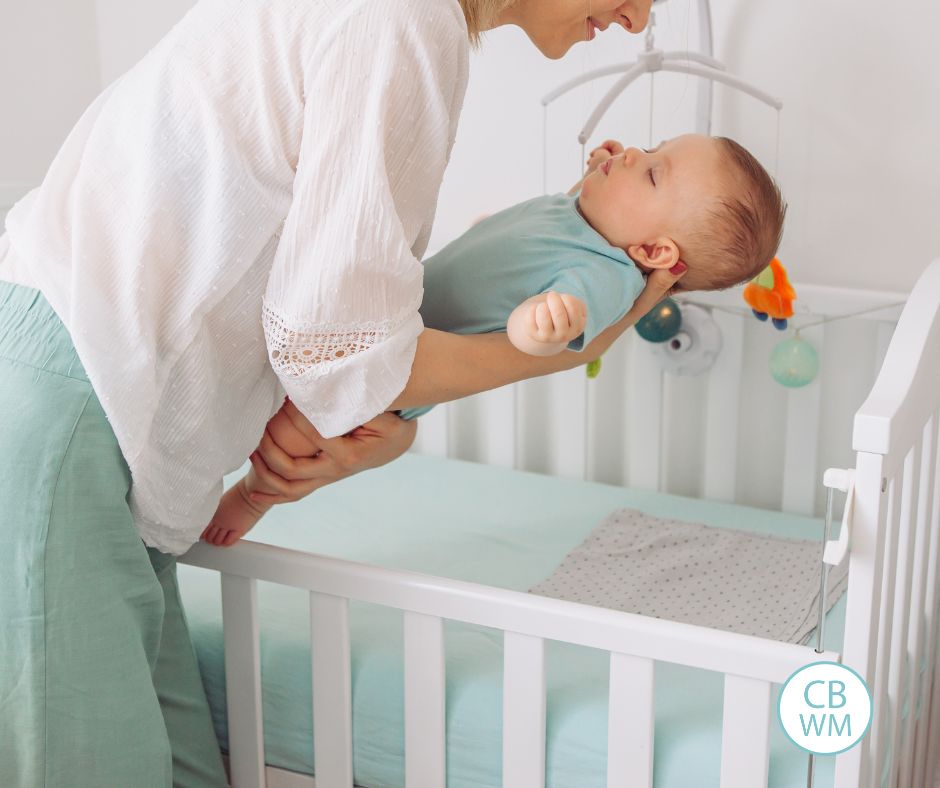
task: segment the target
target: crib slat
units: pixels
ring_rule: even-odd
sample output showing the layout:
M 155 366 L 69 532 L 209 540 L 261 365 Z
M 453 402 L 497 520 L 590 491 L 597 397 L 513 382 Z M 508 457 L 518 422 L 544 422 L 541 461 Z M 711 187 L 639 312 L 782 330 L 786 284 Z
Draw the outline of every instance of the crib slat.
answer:
M 314 768 L 317 785 L 326 788 L 353 788 L 352 752 L 350 650 L 348 611 L 348 600 L 342 598 L 314 592 L 310 594 L 311 638 L 313 689 Z
M 640 338 L 633 332 L 628 371 L 629 408 L 627 416 L 627 434 L 624 442 L 628 449 L 627 472 L 625 482 L 627 486 L 640 489 L 660 490 L 661 476 L 662 429 L 663 371 L 658 359 L 652 351 L 650 344 Z
M 654 694 L 654 660 L 611 652 L 610 662 L 607 788 L 643 788 L 652 786 L 653 772 Z
M 884 456 L 860 451 L 856 457 L 856 503 L 849 569 L 845 632 L 843 640 L 843 663 L 857 671 L 867 683 L 875 698 L 875 679 L 878 655 L 877 645 L 882 597 L 882 577 L 886 556 L 884 533 L 888 526 L 887 495 L 882 491 Z M 852 786 L 869 786 L 871 778 L 872 738 L 870 733 L 857 745 L 835 759 L 835 785 L 841 788 Z
M 598 384 L 596 380 L 589 379 L 585 373 L 584 381 L 585 391 L 584 433 L 584 450 L 583 479 L 589 481 L 595 481 L 597 477 L 597 450 L 598 445 L 597 434 L 600 423 L 600 417 L 598 405 Z
M 926 757 L 927 763 L 926 767 L 925 788 L 934 788 L 930 781 L 936 779 L 938 768 L 938 758 L 940 758 L 940 681 L 938 681 L 940 670 L 936 661 L 930 668 L 933 674 L 933 684 L 930 701 L 927 731 Z
M 884 535 L 885 544 L 884 561 L 881 582 L 881 598 L 879 612 L 879 627 L 877 633 L 877 654 L 873 686 L 871 686 L 874 708 L 871 728 L 869 736 L 871 749 L 870 760 L 872 767 L 870 776 L 879 780 L 888 757 L 892 733 L 891 723 L 894 710 L 889 693 L 889 671 L 894 622 L 895 581 L 897 565 L 901 494 L 904 473 L 903 468 L 896 477 L 888 481 L 888 511 L 887 526 Z
M 485 437 L 484 456 L 483 461 L 489 465 L 508 468 L 515 467 L 515 399 L 512 387 L 507 386 L 481 394 L 483 406 L 480 414 L 486 427 L 483 431 Z
M 929 550 L 929 516 L 932 506 L 932 480 L 934 476 L 935 464 L 934 427 L 935 421 L 932 417 L 923 430 L 921 469 L 918 485 L 917 517 L 914 550 L 914 562 L 908 642 L 909 675 L 905 690 L 908 704 L 907 735 L 903 747 L 899 752 L 900 769 L 899 788 L 906 788 L 912 784 L 913 776 L 915 743 L 922 725 L 919 718 L 922 692 L 925 684 L 921 664 L 924 657 L 924 613 Z
M 929 512 L 929 543 L 927 575 L 925 591 L 925 604 L 922 622 L 924 630 L 924 655 L 916 664 L 925 666 L 924 680 L 917 700 L 922 703 L 916 737 L 914 756 L 914 785 L 920 788 L 927 785 L 927 780 L 932 779 L 933 772 L 926 769 L 931 742 L 930 720 L 934 712 L 932 702 L 936 689 L 935 663 L 937 650 L 937 614 L 940 591 L 937 572 L 940 567 L 940 410 L 933 413 L 933 446 L 931 486 L 933 497 Z
M 443 625 L 442 618 L 405 611 L 404 616 L 404 648 L 405 670 L 404 680 L 405 698 L 405 757 L 406 787 L 411 788 L 445 788 L 445 671 Z
M 257 601 L 257 580 L 223 573 L 221 579 L 225 661 L 226 690 L 231 782 L 232 788 L 262 788 L 265 784 L 262 699 L 261 695 L 260 643 Z
M 820 481 L 818 470 L 817 452 L 821 405 L 821 385 L 818 375 L 815 381 L 798 389 L 791 389 L 788 394 L 784 472 L 781 507 L 784 512 L 813 516 L 815 508 L 815 494 Z M 815 347 L 820 358 L 823 354 L 824 326 L 815 326 L 801 332 L 803 338 Z
M 722 348 L 709 374 L 708 383 L 705 431 L 703 497 L 711 500 L 734 501 L 736 484 L 740 386 L 741 382 L 743 349 L 743 321 L 740 316 L 716 311 L 711 314 L 722 332 Z
M 911 616 L 911 595 L 913 578 L 915 523 L 917 515 L 918 482 L 920 481 L 921 441 L 918 441 L 905 460 L 904 479 L 901 494 L 899 542 L 893 615 L 895 623 L 891 646 L 891 663 L 889 667 L 889 695 L 891 699 L 892 721 L 891 751 L 892 757 L 889 784 L 895 785 L 900 768 L 900 752 L 902 744 L 902 736 L 911 726 L 910 716 L 904 718 L 909 661 L 908 649 L 909 627 Z
M 726 674 L 724 690 L 721 767 L 720 788 L 751 788 L 767 785 L 769 770 L 770 713 L 771 709 L 771 686 L 769 682 Z M 747 746 L 742 748 L 742 742 L 747 742 Z
M 417 453 L 440 457 L 444 458 L 450 456 L 449 413 L 451 406 L 447 404 L 439 405 L 419 419 L 416 438 L 411 450 Z
M 545 766 L 545 730 L 546 712 L 544 639 L 506 631 L 504 635 L 503 726 L 503 788 L 544 788 Z
M 567 478 L 584 479 L 586 474 L 586 457 L 588 440 L 584 429 L 585 423 L 584 418 L 587 408 L 586 372 L 582 365 L 571 370 L 550 376 L 549 425 L 552 430 L 551 451 L 551 474 Z

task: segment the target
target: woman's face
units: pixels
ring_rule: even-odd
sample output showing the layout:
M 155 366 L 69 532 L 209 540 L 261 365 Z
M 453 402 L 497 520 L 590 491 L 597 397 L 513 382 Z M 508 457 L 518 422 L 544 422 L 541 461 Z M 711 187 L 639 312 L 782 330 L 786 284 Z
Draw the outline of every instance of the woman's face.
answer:
M 522 28 L 538 49 L 548 58 L 559 59 L 578 41 L 592 40 L 597 30 L 605 31 L 610 24 L 618 25 L 633 33 L 638 33 L 646 27 L 652 0 L 517 0 L 501 15 L 500 24 L 515 24 Z

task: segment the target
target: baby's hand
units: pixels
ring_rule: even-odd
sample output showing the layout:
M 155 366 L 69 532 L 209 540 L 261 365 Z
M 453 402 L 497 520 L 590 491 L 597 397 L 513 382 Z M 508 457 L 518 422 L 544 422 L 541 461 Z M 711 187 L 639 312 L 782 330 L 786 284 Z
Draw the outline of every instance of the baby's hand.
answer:
M 593 172 L 602 164 L 609 159 L 624 152 L 624 148 L 622 144 L 614 140 L 607 140 L 600 146 L 591 151 L 587 163 L 587 173 L 589 174 Z
M 527 300 L 513 311 L 507 325 L 507 332 L 510 340 L 515 347 L 531 355 L 551 355 L 564 350 L 568 343 L 582 334 L 586 325 L 587 311 L 584 302 L 573 295 L 549 292 Z

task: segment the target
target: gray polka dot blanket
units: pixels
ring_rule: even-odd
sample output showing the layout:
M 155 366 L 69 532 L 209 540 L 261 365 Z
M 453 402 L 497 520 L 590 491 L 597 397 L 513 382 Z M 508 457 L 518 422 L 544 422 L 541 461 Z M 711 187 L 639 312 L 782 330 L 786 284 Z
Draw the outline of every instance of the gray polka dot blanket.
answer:
M 794 643 L 805 642 L 817 625 L 821 560 L 821 541 L 798 540 L 658 518 L 635 509 L 620 509 L 610 514 L 580 545 L 568 553 L 552 575 L 529 590 L 535 594 Z M 831 608 L 846 589 L 847 581 L 847 560 L 841 568 L 830 569 L 826 608 Z

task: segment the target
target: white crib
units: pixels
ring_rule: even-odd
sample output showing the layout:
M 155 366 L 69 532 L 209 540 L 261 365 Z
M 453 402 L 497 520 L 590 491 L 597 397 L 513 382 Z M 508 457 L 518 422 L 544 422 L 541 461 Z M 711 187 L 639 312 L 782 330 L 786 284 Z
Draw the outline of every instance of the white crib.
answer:
M 653 786 L 653 669 L 658 660 L 724 673 L 721 788 L 767 786 L 772 689 L 805 663 L 839 660 L 863 676 L 874 694 L 874 724 L 861 744 L 836 758 L 835 787 L 876 786 L 887 763 L 888 785 L 930 787 L 940 746 L 940 684 L 936 677 L 940 495 L 936 496 L 940 382 L 940 259 L 928 267 L 911 294 L 895 329 L 898 295 L 799 287 L 803 314 L 844 314 L 885 306 L 853 324 L 852 333 L 867 338 L 868 357 L 829 361 L 830 378 L 788 393 L 770 387 L 761 391 L 776 411 L 788 415 L 773 422 L 781 452 L 777 488 L 765 490 L 759 503 L 778 501 L 781 509 L 812 514 L 822 506 L 821 468 L 835 455 L 850 465 L 848 445 L 834 454 L 816 436 L 833 437 L 830 391 L 847 383 L 837 370 L 879 365 L 877 380 L 854 418 L 855 481 L 844 650 L 836 653 L 441 578 L 371 566 L 248 542 L 227 550 L 197 544 L 182 561 L 221 572 L 231 773 L 233 786 L 314 786 L 314 779 L 264 767 L 257 583 L 264 580 L 308 590 L 310 595 L 316 788 L 353 785 L 348 601 L 372 602 L 404 611 L 406 785 L 445 786 L 445 687 L 443 621 L 454 620 L 495 628 L 504 632 L 503 785 L 512 788 L 545 785 L 545 640 L 558 640 L 610 652 L 608 787 Z M 643 342 L 628 339 L 608 355 L 601 377 L 588 383 L 582 371 L 499 391 L 439 409 L 425 417 L 419 450 L 650 489 L 673 489 L 711 499 L 756 502 L 748 481 L 755 465 L 747 439 L 756 430 L 744 419 L 756 396 L 742 394 L 742 374 L 776 337 L 744 317 L 714 312 L 725 338 L 723 351 L 711 374 L 689 382 L 665 378 Z M 664 417 L 679 393 L 701 405 L 679 417 Z M 902 715 L 903 699 L 923 699 L 920 714 Z M 830 340 L 821 326 L 806 332 L 818 346 Z M 733 293 L 708 296 L 712 305 L 731 304 Z M 682 470 L 685 466 L 704 469 L 696 480 Z M 540 429 L 546 419 L 558 429 Z

